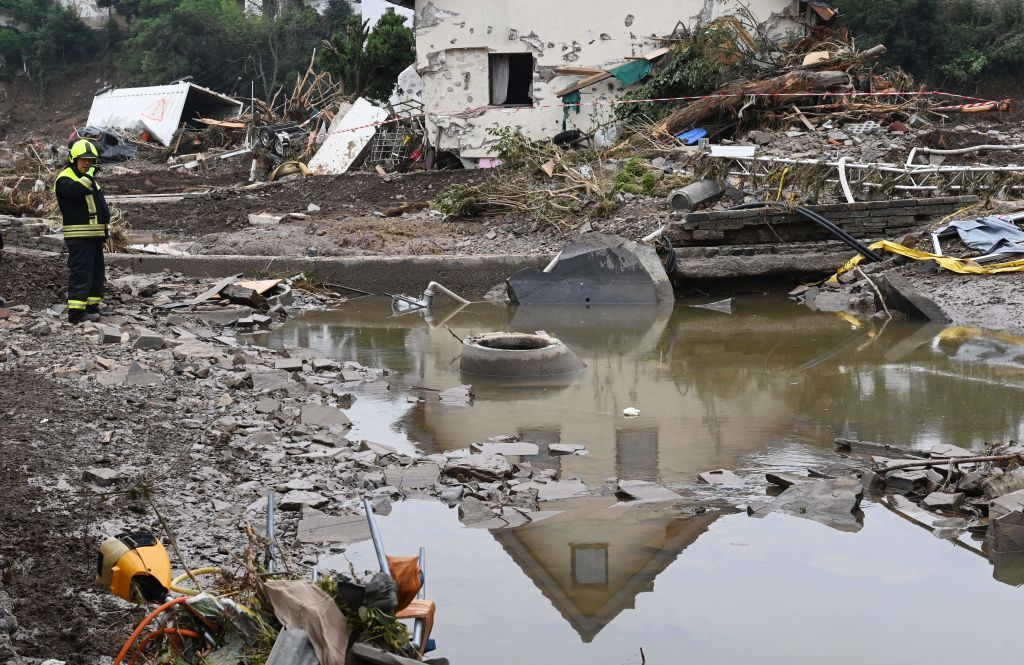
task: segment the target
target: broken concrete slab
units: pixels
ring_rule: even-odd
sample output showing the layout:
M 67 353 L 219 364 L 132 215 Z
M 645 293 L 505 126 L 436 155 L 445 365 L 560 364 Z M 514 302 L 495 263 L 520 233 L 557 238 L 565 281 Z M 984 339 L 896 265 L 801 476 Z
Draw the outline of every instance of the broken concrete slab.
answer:
M 95 484 L 101 487 L 107 487 L 115 484 L 125 479 L 125 475 L 119 471 L 107 468 L 89 468 L 84 471 L 82 475 L 82 481 Z
M 162 336 L 152 331 L 141 329 L 131 347 L 138 350 L 159 350 L 165 348 L 165 341 Z
M 464 481 L 473 479 L 485 481 L 492 481 L 512 477 L 512 467 L 506 458 L 500 455 L 492 455 L 478 454 L 450 460 L 444 469 L 445 475 Z
M 990 499 L 988 505 L 988 512 L 990 519 L 998 518 L 1011 513 L 1016 512 L 1024 511 L 1024 488 L 998 497 Z
M 474 526 L 492 524 L 497 516 L 492 508 L 485 502 L 475 497 L 470 496 L 463 499 L 458 510 L 459 518 L 462 523 L 467 526 Z M 504 526 L 505 522 L 502 519 L 500 526 Z
M 987 536 L 990 552 L 999 554 L 1014 553 L 1024 553 L 1024 512 L 1015 511 L 991 520 L 988 527 Z
M 531 486 L 538 491 L 538 501 L 555 501 L 577 497 L 586 496 L 590 496 L 591 492 L 589 488 L 581 481 L 577 479 L 570 480 L 562 480 L 545 483 L 526 483 L 525 485 Z
M 440 467 L 436 464 L 417 464 L 416 466 L 405 468 L 391 468 L 384 470 L 387 484 L 403 490 L 408 489 L 417 489 L 432 488 L 438 482 L 440 475 Z
M 891 491 L 902 494 L 922 494 L 926 492 L 928 487 L 928 474 L 922 470 L 900 470 L 898 471 L 893 471 L 885 475 L 886 487 Z
M 858 510 L 864 491 L 859 480 L 850 478 L 841 478 L 833 480 L 821 480 L 793 485 L 788 488 L 771 502 L 762 505 L 755 509 L 748 508 L 748 513 L 755 516 L 762 516 L 768 512 L 779 512 L 816 521 L 841 531 L 859 531 L 862 525 L 854 514 Z
M 106 325 L 100 325 L 97 331 L 97 340 L 100 345 L 111 344 L 117 344 L 121 343 L 123 338 L 120 329 Z
M 473 390 L 471 385 L 462 385 L 438 392 L 438 397 L 441 402 L 448 406 L 471 406 L 473 402 L 474 396 Z
M 515 304 L 571 304 L 588 305 L 611 304 L 656 304 L 672 302 L 674 298 L 672 287 L 661 261 L 652 245 L 632 242 L 617 236 L 594 233 L 588 233 L 578 237 L 562 250 L 554 266 L 548 272 L 527 268 L 514 273 L 506 282 L 508 297 Z
M 371 535 L 366 518 L 360 515 L 349 516 L 309 515 L 304 513 L 298 524 L 297 540 L 301 543 L 331 543 L 348 545 L 370 539 Z
M 803 476 L 782 472 L 769 472 L 765 474 L 767 482 L 780 487 L 787 488 L 793 485 L 805 482 L 811 482 L 816 480 L 808 476 Z
M 488 455 L 498 454 L 506 456 L 534 456 L 539 454 L 539 445 L 532 443 L 514 441 L 516 442 L 494 442 L 470 443 L 470 452 Z
M 302 372 L 304 365 L 304 361 L 300 358 L 282 358 L 275 361 L 275 369 L 290 372 Z
M 314 508 L 319 508 L 325 506 L 331 502 L 329 498 L 315 492 L 303 490 L 293 490 L 288 492 L 280 498 L 278 506 L 282 511 L 296 511 L 301 510 L 305 505 Z
M 623 501 L 634 503 L 643 503 L 667 501 L 672 501 L 681 498 L 678 494 L 656 483 L 642 480 L 620 480 L 617 484 L 616 497 Z
M 281 401 L 267 397 L 262 397 L 257 403 L 255 407 L 255 412 L 262 414 L 268 414 L 278 412 L 281 408 Z
M 958 510 L 963 503 L 965 494 L 959 493 L 931 492 L 922 501 L 922 506 L 930 510 L 941 510 L 954 511 Z
M 136 362 L 133 361 L 128 368 L 124 378 L 124 385 L 129 386 L 146 386 L 159 384 L 163 381 L 163 377 L 146 370 Z
M 743 484 L 744 480 L 731 471 L 724 469 L 706 471 L 698 475 L 698 480 L 704 483 L 716 485 L 738 485 Z
M 272 392 L 278 390 L 289 388 L 293 382 L 289 373 L 281 370 L 273 370 L 264 372 L 251 372 L 251 379 L 253 386 L 253 390 L 260 392 Z
M 351 427 L 351 421 L 338 407 L 317 405 L 304 405 L 301 411 L 301 422 L 306 425 L 330 428 L 335 426 L 342 427 Z
M 976 453 L 958 446 L 950 444 L 934 444 L 929 450 L 930 456 L 942 458 L 969 457 L 976 455 Z

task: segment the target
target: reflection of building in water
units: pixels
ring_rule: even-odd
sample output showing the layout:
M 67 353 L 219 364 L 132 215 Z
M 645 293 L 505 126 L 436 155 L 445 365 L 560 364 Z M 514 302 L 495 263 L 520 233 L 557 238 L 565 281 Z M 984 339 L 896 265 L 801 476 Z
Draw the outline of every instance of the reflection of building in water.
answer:
M 523 528 L 494 532 L 495 538 L 586 643 L 623 611 L 634 607 L 637 594 L 653 591 L 656 577 L 664 570 L 718 518 L 719 512 L 697 516 L 681 516 L 677 510 L 659 510 L 650 506 L 613 506 L 615 499 L 608 497 L 566 500 L 574 508 Z

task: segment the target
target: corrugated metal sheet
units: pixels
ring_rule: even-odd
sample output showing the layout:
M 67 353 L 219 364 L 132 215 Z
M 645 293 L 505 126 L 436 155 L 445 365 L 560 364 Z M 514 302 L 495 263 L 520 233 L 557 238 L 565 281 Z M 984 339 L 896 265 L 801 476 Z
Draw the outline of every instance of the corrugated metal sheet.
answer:
M 171 85 L 113 89 L 94 97 L 87 124 L 89 126 L 138 132 L 146 130 L 158 141 L 164 145 L 169 145 L 180 124 L 198 115 L 209 117 L 231 117 L 241 113 L 242 103 L 208 89 L 186 82 Z

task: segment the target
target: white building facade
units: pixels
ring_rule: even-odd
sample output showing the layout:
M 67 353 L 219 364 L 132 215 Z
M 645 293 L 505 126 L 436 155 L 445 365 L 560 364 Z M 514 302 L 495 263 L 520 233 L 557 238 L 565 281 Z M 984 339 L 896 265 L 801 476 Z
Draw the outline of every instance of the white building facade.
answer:
M 735 13 L 740 6 L 749 7 L 757 18 L 780 33 L 801 27 L 792 21 L 802 3 L 791 0 L 647 0 L 629 3 L 605 0 L 389 0 L 395 4 L 415 10 L 416 67 L 422 78 L 429 141 L 441 150 L 456 153 L 465 160 L 494 157 L 494 135 L 487 130 L 505 126 L 519 126 L 530 139 L 553 137 L 565 129 L 591 130 L 608 122 L 613 110 L 609 102 L 620 97 L 624 87 L 611 77 L 580 90 L 580 106 L 566 114 L 560 93 L 586 76 L 559 73 L 559 67 L 612 68 L 654 52 L 661 44 L 656 37 L 669 35 L 680 21 L 691 25 Z

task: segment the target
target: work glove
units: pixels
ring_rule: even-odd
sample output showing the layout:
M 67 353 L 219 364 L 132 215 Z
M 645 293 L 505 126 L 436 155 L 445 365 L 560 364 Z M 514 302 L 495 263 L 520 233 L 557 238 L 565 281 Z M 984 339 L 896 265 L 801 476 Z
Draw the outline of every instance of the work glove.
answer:
M 95 179 L 96 174 L 98 173 L 99 169 L 98 165 L 94 165 L 90 167 L 87 171 L 85 175 L 91 179 Z

